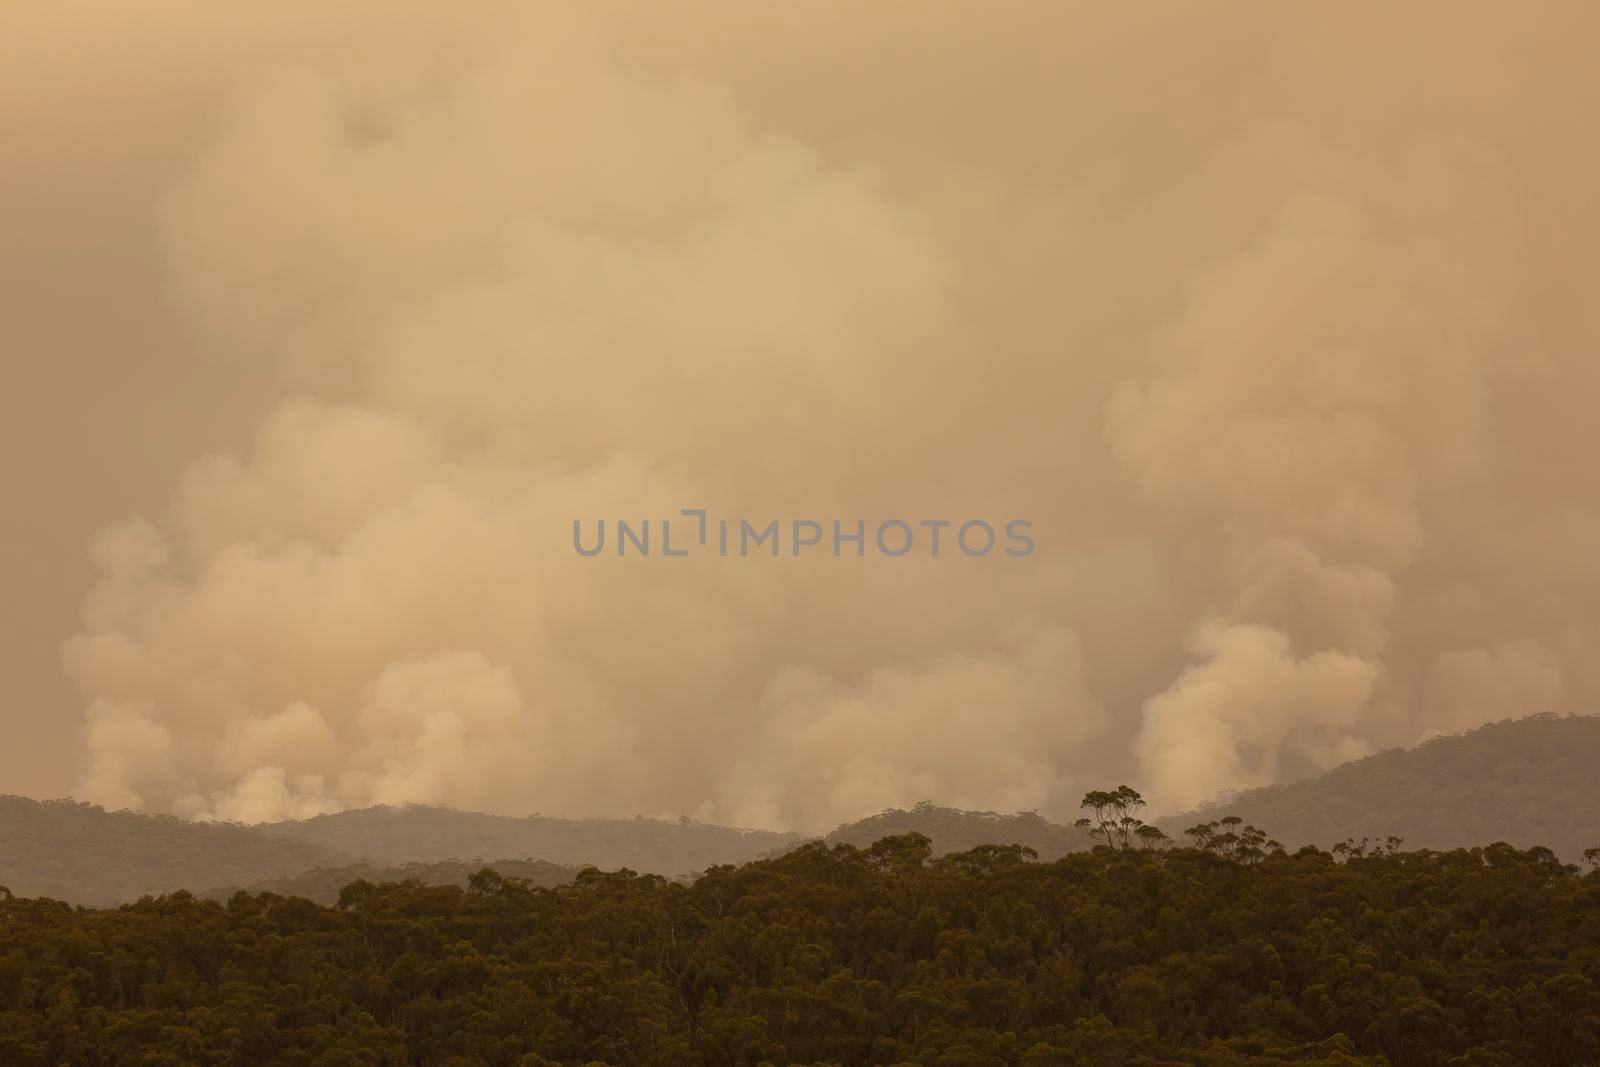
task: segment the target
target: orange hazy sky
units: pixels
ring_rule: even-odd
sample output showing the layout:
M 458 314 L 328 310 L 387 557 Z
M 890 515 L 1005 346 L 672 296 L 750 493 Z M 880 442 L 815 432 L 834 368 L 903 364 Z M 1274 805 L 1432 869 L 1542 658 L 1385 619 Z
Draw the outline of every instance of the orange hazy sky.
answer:
M 0 404 L 2 791 L 249 821 L 406 800 L 526 814 L 668 814 L 807 830 L 915 800 L 1064 813 L 1085 789 L 1130 780 L 1164 809 L 1312 772 L 1377 749 L 1537 711 L 1591 712 L 1600 693 L 1600 477 L 1594 466 L 1600 159 L 1589 131 L 1600 91 L 1587 54 L 1600 20 L 1589 3 L 604 5 L 21 2 L 0 11 Z M 1038 550 L 1026 558 L 583 559 L 571 551 L 571 521 L 669 516 L 688 506 L 735 518 L 1031 520 Z

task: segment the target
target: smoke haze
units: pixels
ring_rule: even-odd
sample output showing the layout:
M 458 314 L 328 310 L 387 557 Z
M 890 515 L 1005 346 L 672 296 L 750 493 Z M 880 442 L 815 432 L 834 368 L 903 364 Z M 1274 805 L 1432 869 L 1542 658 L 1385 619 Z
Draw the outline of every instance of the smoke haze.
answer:
M 4 263 L 24 340 L 7 381 L 19 512 L 47 482 L 97 505 L 81 619 L 60 650 L 82 714 L 17 724 L 18 737 L 73 734 L 75 796 L 113 806 L 255 822 L 408 800 L 513 814 L 672 815 L 809 832 L 915 800 L 1067 816 L 1085 790 L 1129 780 L 1163 811 L 1313 772 L 1378 749 L 1538 711 L 1590 712 L 1600 691 L 1600 467 L 1600 312 L 1587 291 L 1600 266 L 1600 152 L 1588 130 L 1600 94 L 1586 55 L 1600 20 L 1589 4 L 1097 5 L 748 6 L 368 5 L 140 5 L 140 15 L 25 1 L 0 16 L 7 69 L 0 165 L 27 159 Z M 688 506 L 735 518 L 1032 520 L 1031 557 L 584 558 L 572 551 L 572 520 L 660 519 Z M 11 554 L 29 601 L 80 599 L 65 518 Z M 162 310 L 159 323 L 95 322 L 131 295 Z

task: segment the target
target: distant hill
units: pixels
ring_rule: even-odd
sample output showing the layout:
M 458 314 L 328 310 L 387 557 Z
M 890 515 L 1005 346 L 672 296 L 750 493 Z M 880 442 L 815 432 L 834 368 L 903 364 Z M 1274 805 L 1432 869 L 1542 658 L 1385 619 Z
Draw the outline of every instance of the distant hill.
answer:
M 1094 843 L 1085 832 L 1074 827 L 1051 822 L 1032 812 L 1009 815 L 937 806 L 925 800 L 909 810 L 891 809 L 861 820 L 841 826 L 823 838 L 829 844 L 849 844 L 865 848 L 883 837 L 917 831 L 929 837 L 936 855 L 967 850 L 986 844 L 1023 844 L 1035 850 L 1042 861 L 1052 861 L 1070 852 L 1088 850 Z
M 249 885 L 220 887 L 198 894 L 201 898 L 225 902 L 239 891 L 255 894 L 269 892 L 284 896 L 304 897 L 324 905 L 337 903 L 342 889 L 351 883 L 363 879 L 374 884 L 415 881 L 428 886 L 450 885 L 466 888 L 470 876 L 486 867 L 492 869 L 506 879 L 521 881 L 536 887 L 552 887 L 572 882 L 582 868 L 555 864 L 537 860 L 449 861 L 382 866 L 360 863 L 337 867 L 320 867 L 284 877 L 263 880 Z
M 0 796 L 0 882 L 18 895 L 51 897 L 76 904 L 111 905 L 173 890 L 230 883 L 250 883 L 319 866 L 350 864 L 350 857 L 320 844 L 267 836 L 237 824 L 192 822 L 169 816 L 146 815 L 127 811 L 108 812 L 98 806 L 66 800 L 39 801 L 17 796 Z
M 428 884 L 461 884 L 491 856 L 520 858 L 490 862 L 505 877 L 525 877 L 542 886 L 569 880 L 579 867 L 622 868 L 674 877 L 788 851 L 810 839 L 806 835 L 730 828 L 688 820 L 516 818 L 424 806 L 376 807 L 263 826 L 190 822 L 173 817 L 106 811 L 91 804 L 0 796 L 0 883 L 19 896 L 47 896 L 77 904 L 109 905 L 183 888 L 225 898 L 239 887 L 328 901 L 349 881 L 419 880 Z M 1250 791 L 1194 812 L 1162 819 L 1158 825 L 1182 844 L 1185 828 L 1235 814 L 1293 848 L 1306 843 L 1328 848 L 1348 838 L 1399 836 L 1409 849 L 1448 849 L 1504 841 L 1523 849 L 1542 844 L 1570 863 L 1600 843 L 1600 717 L 1538 717 L 1504 722 L 1349 763 L 1312 779 Z M 921 804 L 909 810 L 891 810 L 839 827 L 823 840 L 866 847 L 882 837 L 914 831 L 930 837 L 937 855 L 992 844 L 1023 843 L 1048 861 L 1092 844 L 1083 832 L 1030 813 L 1006 815 Z
M 485 856 L 525 856 L 558 864 L 591 865 L 604 869 L 629 868 L 637 872 L 676 876 L 703 870 L 714 865 L 740 863 L 806 839 L 800 834 L 738 829 L 688 820 L 624 819 L 563 819 L 536 815 L 523 818 L 485 814 L 432 806 L 410 805 L 402 807 L 380 806 L 261 826 L 262 831 L 282 839 L 311 843 L 379 864 L 429 862 Z
M 1437 738 L 1413 748 L 1390 750 L 1340 766 L 1308 780 L 1247 791 L 1216 805 L 1160 820 L 1161 828 L 1178 839 L 1189 826 L 1235 814 L 1293 848 L 1306 843 L 1328 848 L 1347 838 L 1401 836 L 1407 849 L 1448 849 L 1503 841 L 1521 848 L 1545 845 L 1567 862 L 1577 862 L 1585 849 L 1600 845 L 1600 716 L 1539 716 L 1490 724 L 1466 734 Z

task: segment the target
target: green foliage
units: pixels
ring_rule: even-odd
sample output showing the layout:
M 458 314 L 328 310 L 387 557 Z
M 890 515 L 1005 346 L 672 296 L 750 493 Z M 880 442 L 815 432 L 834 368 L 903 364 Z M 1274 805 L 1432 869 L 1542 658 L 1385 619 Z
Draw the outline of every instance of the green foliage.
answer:
M 1142 850 L 1135 839 L 1041 864 L 1028 846 L 991 844 L 938 857 L 924 834 L 886 838 L 866 848 L 813 842 L 775 859 L 711 869 L 691 883 L 625 871 L 582 870 L 570 884 L 536 888 L 493 869 L 470 873 L 467 886 L 353 881 L 332 907 L 272 893 L 238 894 L 222 904 L 179 893 L 99 912 L 26 897 L 0 899 L 0 1063 L 24 1067 L 142 1064 L 466 1065 L 899 1065 L 920 1067 L 1242 1065 L 1441 1067 L 1448 1065 L 1593 1064 L 1600 1056 L 1600 876 L 1561 864 L 1550 851 L 1497 845 L 1445 853 L 1351 846 L 1336 854 L 1307 848 L 1291 855 L 1220 819 L 1195 847 Z
M 1270 854 L 1283 851 L 1281 843 L 1268 837 L 1264 831 L 1243 822 L 1238 816 L 1227 816 L 1222 819 L 1195 825 L 1184 832 L 1193 840 L 1195 847 L 1245 866 L 1254 865 Z M 1348 843 L 1343 843 L 1334 849 L 1336 855 L 1355 852 Z M 1364 851 L 1353 854 L 1363 855 Z
M 1112 791 L 1090 791 L 1080 805 L 1092 814 L 1076 821 L 1075 825 L 1101 844 L 1115 849 L 1162 848 L 1170 843 L 1164 831 L 1139 819 L 1136 813 L 1146 805 L 1140 794 L 1126 784 Z
M 1174 837 L 1194 823 L 1232 816 L 1269 828 L 1291 848 L 1307 844 L 1329 849 L 1353 834 L 1400 838 L 1412 848 L 1449 849 L 1502 840 L 1523 847 L 1543 845 L 1573 863 L 1600 838 L 1600 774 L 1596 773 L 1595 753 L 1600 752 L 1600 716 L 1538 716 L 1488 725 L 1464 735 L 1438 738 L 1414 748 L 1389 750 L 1299 782 L 1249 791 L 1203 810 L 1158 821 Z

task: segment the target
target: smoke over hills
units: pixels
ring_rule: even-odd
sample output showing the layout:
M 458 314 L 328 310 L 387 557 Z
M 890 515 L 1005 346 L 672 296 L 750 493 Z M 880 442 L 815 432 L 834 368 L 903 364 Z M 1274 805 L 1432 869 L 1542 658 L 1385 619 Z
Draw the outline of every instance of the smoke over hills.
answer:
M 95 539 L 96 580 L 63 657 L 86 708 L 76 795 L 109 806 L 259 822 L 407 801 L 566 815 L 665 814 L 811 832 L 916 800 L 1068 818 L 1086 788 L 1128 779 L 1166 811 L 1505 716 L 1596 707 L 1597 475 L 1600 316 L 1586 290 L 1600 252 L 1589 6 L 1014 5 L 976 21 L 962 7 L 762 9 L 706 3 L 576 14 L 518 5 L 165 5 L 140 25 L 14 13 L 18 85 L 84 33 L 72 62 L 95 65 L 92 100 L 117 102 L 171 157 L 154 213 L 166 289 L 209 356 L 287 391 L 237 451 L 195 455 L 171 489 Z M 1031 519 L 1038 548 L 1029 558 L 582 559 L 570 547 L 572 520 L 662 518 L 693 506 L 752 517 Z M 84 106 L 64 90 L 29 107 L 31 144 Z

